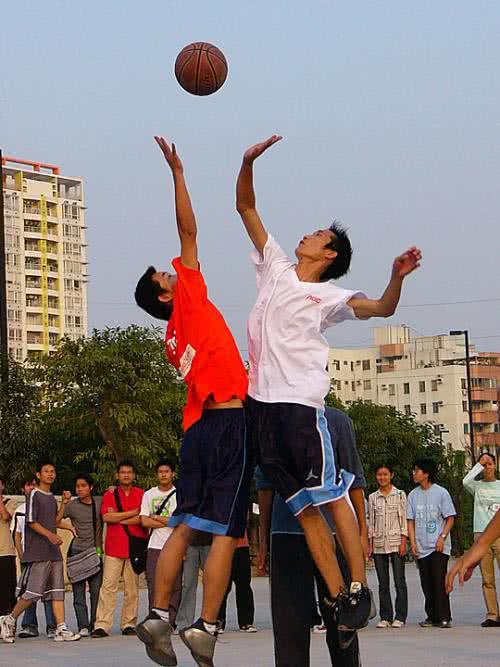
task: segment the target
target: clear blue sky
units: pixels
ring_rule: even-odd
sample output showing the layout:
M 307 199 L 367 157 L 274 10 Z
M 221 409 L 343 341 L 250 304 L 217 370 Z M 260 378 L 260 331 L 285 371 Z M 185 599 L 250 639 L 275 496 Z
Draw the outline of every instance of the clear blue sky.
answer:
M 59 164 L 65 174 L 85 177 L 90 250 L 89 318 L 91 327 L 153 322 L 132 303 L 136 279 L 150 262 L 166 270 L 177 250 L 170 178 L 151 136 L 159 132 L 175 141 L 182 156 L 198 219 L 202 266 L 214 301 L 221 307 L 245 355 L 245 321 L 255 294 L 253 271 L 248 260 L 249 246 L 234 208 L 234 185 L 243 149 L 277 131 L 286 138 L 257 164 L 256 186 L 260 211 L 268 227 L 290 253 L 304 233 L 327 225 L 335 217 L 349 226 L 355 251 L 351 274 L 340 282 L 378 296 L 385 286 L 393 257 L 409 245 L 420 244 L 425 255 L 422 269 L 408 280 L 401 303 L 415 304 L 499 298 L 500 122 L 500 6 L 497 0 L 364 0 L 294 0 L 187 2 L 114 0 L 52 1 L 2 4 L 0 144 L 7 154 Z M 500 349 L 500 302 L 402 308 L 390 322 L 405 322 L 426 335 L 467 327 L 481 349 Z M 196 98 L 179 89 L 172 72 L 176 54 L 185 44 L 199 40 L 214 42 L 225 52 L 231 72 L 221 92 L 209 98 Z M 348 323 L 328 334 L 332 344 L 356 345 L 371 341 L 371 323 Z

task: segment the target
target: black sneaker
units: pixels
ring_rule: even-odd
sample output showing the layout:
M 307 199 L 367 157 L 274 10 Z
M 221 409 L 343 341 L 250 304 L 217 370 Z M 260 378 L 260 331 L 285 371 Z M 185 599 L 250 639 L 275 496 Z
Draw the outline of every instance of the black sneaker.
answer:
M 217 633 L 213 635 L 207 631 L 201 618 L 192 625 L 180 631 L 180 636 L 183 642 L 189 649 L 194 660 L 199 667 L 214 667 L 213 658 L 217 637 Z
M 440 622 L 433 625 L 436 627 L 442 629 L 448 629 L 453 627 L 452 621 L 444 620 Z
M 37 628 L 34 626 L 29 625 L 31 626 L 23 626 L 21 630 L 18 634 L 19 639 L 20 638 L 34 638 L 39 636 L 39 632 Z
M 344 592 L 338 596 L 337 603 L 337 619 L 338 629 L 343 632 L 358 630 L 367 626 L 371 611 L 372 601 L 368 587 L 358 582 L 352 582 L 349 593 Z
M 423 628 L 427 628 L 434 627 L 434 625 L 432 621 L 428 618 L 427 618 L 423 621 L 419 622 L 419 626 Z
M 170 623 L 164 621 L 153 611 L 140 623 L 136 627 L 136 633 L 138 637 L 146 646 L 146 651 L 149 658 L 158 664 L 167 667 L 176 667 L 177 661 L 172 645 L 171 636 L 173 631 Z
M 131 626 L 128 626 L 124 628 L 121 633 L 124 636 L 136 636 L 137 633 L 135 627 Z
M 481 623 L 481 627 L 485 628 L 494 627 L 500 627 L 500 621 L 496 621 L 491 619 L 487 619 Z
M 103 629 L 100 628 L 93 630 L 91 634 L 91 638 L 102 638 L 109 637 L 109 634 Z

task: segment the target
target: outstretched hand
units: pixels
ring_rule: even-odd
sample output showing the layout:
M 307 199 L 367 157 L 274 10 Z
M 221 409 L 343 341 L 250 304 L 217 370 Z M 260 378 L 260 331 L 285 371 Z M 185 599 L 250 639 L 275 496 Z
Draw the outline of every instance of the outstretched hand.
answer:
M 256 144 L 249 148 L 244 154 L 243 158 L 243 162 L 247 164 L 252 164 L 256 158 L 260 157 L 265 151 L 273 145 L 281 140 L 283 136 L 277 135 L 272 135 L 270 138 L 262 142 Z
M 411 247 L 406 252 L 399 256 L 394 260 L 392 273 L 394 277 L 402 279 L 418 268 L 419 268 L 422 257 L 422 252 L 416 247 Z
M 183 165 L 176 151 L 175 144 L 169 145 L 167 141 L 163 137 L 155 136 L 155 140 L 162 151 L 166 160 L 170 167 L 173 172 L 183 172 Z
M 458 574 L 459 580 L 459 584 L 462 586 L 470 579 L 476 566 L 480 563 L 486 552 L 486 550 L 480 548 L 476 543 L 460 558 L 456 560 L 453 566 L 448 572 L 446 578 L 446 590 L 449 594 L 452 592 L 455 579 Z

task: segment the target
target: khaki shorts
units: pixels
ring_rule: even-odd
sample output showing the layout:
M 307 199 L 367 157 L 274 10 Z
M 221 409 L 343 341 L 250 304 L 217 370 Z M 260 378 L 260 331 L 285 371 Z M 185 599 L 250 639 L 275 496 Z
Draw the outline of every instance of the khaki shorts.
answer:
M 59 561 L 45 561 L 28 563 L 25 568 L 18 583 L 17 594 L 21 599 L 28 600 L 64 600 L 64 577 L 63 560 Z

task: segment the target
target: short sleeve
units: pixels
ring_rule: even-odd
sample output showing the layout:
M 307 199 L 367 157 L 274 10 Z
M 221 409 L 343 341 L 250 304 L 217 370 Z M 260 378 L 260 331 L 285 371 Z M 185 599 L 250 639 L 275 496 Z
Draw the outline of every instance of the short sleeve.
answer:
M 151 514 L 152 508 L 151 508 L 148 494 L 149 493 L 145 492 L 142 498 L 140 512 L 140 516 L 148 516 L 148 518 Z
M 183 307 L 190 308 L 195 308 L 206 305 L 208 299 L 208 294 L 206 285 L 202 274 L 200 268 L 196 269 L 189 268 L 182 264 L 181 258 L 177 257 L 171 262 L 177 274 L 177 283 L 175 289 L 176 295 L 176 299 L 181 301 Z
M 292 262 L 273 237 L 269 234 L 261 255 L 256 249 L 252 250 L 250 254 L 251 259 L 255 266 L 257 274 L 257 281 L 259 288 L 261 283 L 274 274 L 276 270 L 283 269 L 292 266 Z
M 446 489 L 443 489 L 440 505 L 441 512 L 443 517 L 447 518 L 451 516 L 456 516 L 456 511 L 451 497 L 449 493 Z
M 116 512 L 117 510 L 115 501 L 114 494 L 107 490 L 103 496 L 101 507 L 101 515 L 104 515 L 109 512 Z
M 414 496 L 413 492 L 409 494 L 407 501 L 407 519 L 410 520 L 415 520 L 415 507 Z
M 366 296 L 363 292 L 350 290 L 342 288 L 332 285 L 332 295 L 334 303 L 332 307 L 323 318 L 321 326 L 322 330 L 326 329 L 347 320 L 358 319 L 353 309 L 348 303 L 353 298 L 366 298 Z
M 10 514 L 11 518 L 14 516 L 17 505 L 16 501 L 11 498 L 10 498 L 6 504 L 5 507 L 8 513 Z
M 24 515 L 20 513 L 16 513 L 13 519 L 15 532 L 20 534 L 24 533 L 25 521 L 25 517 Z

